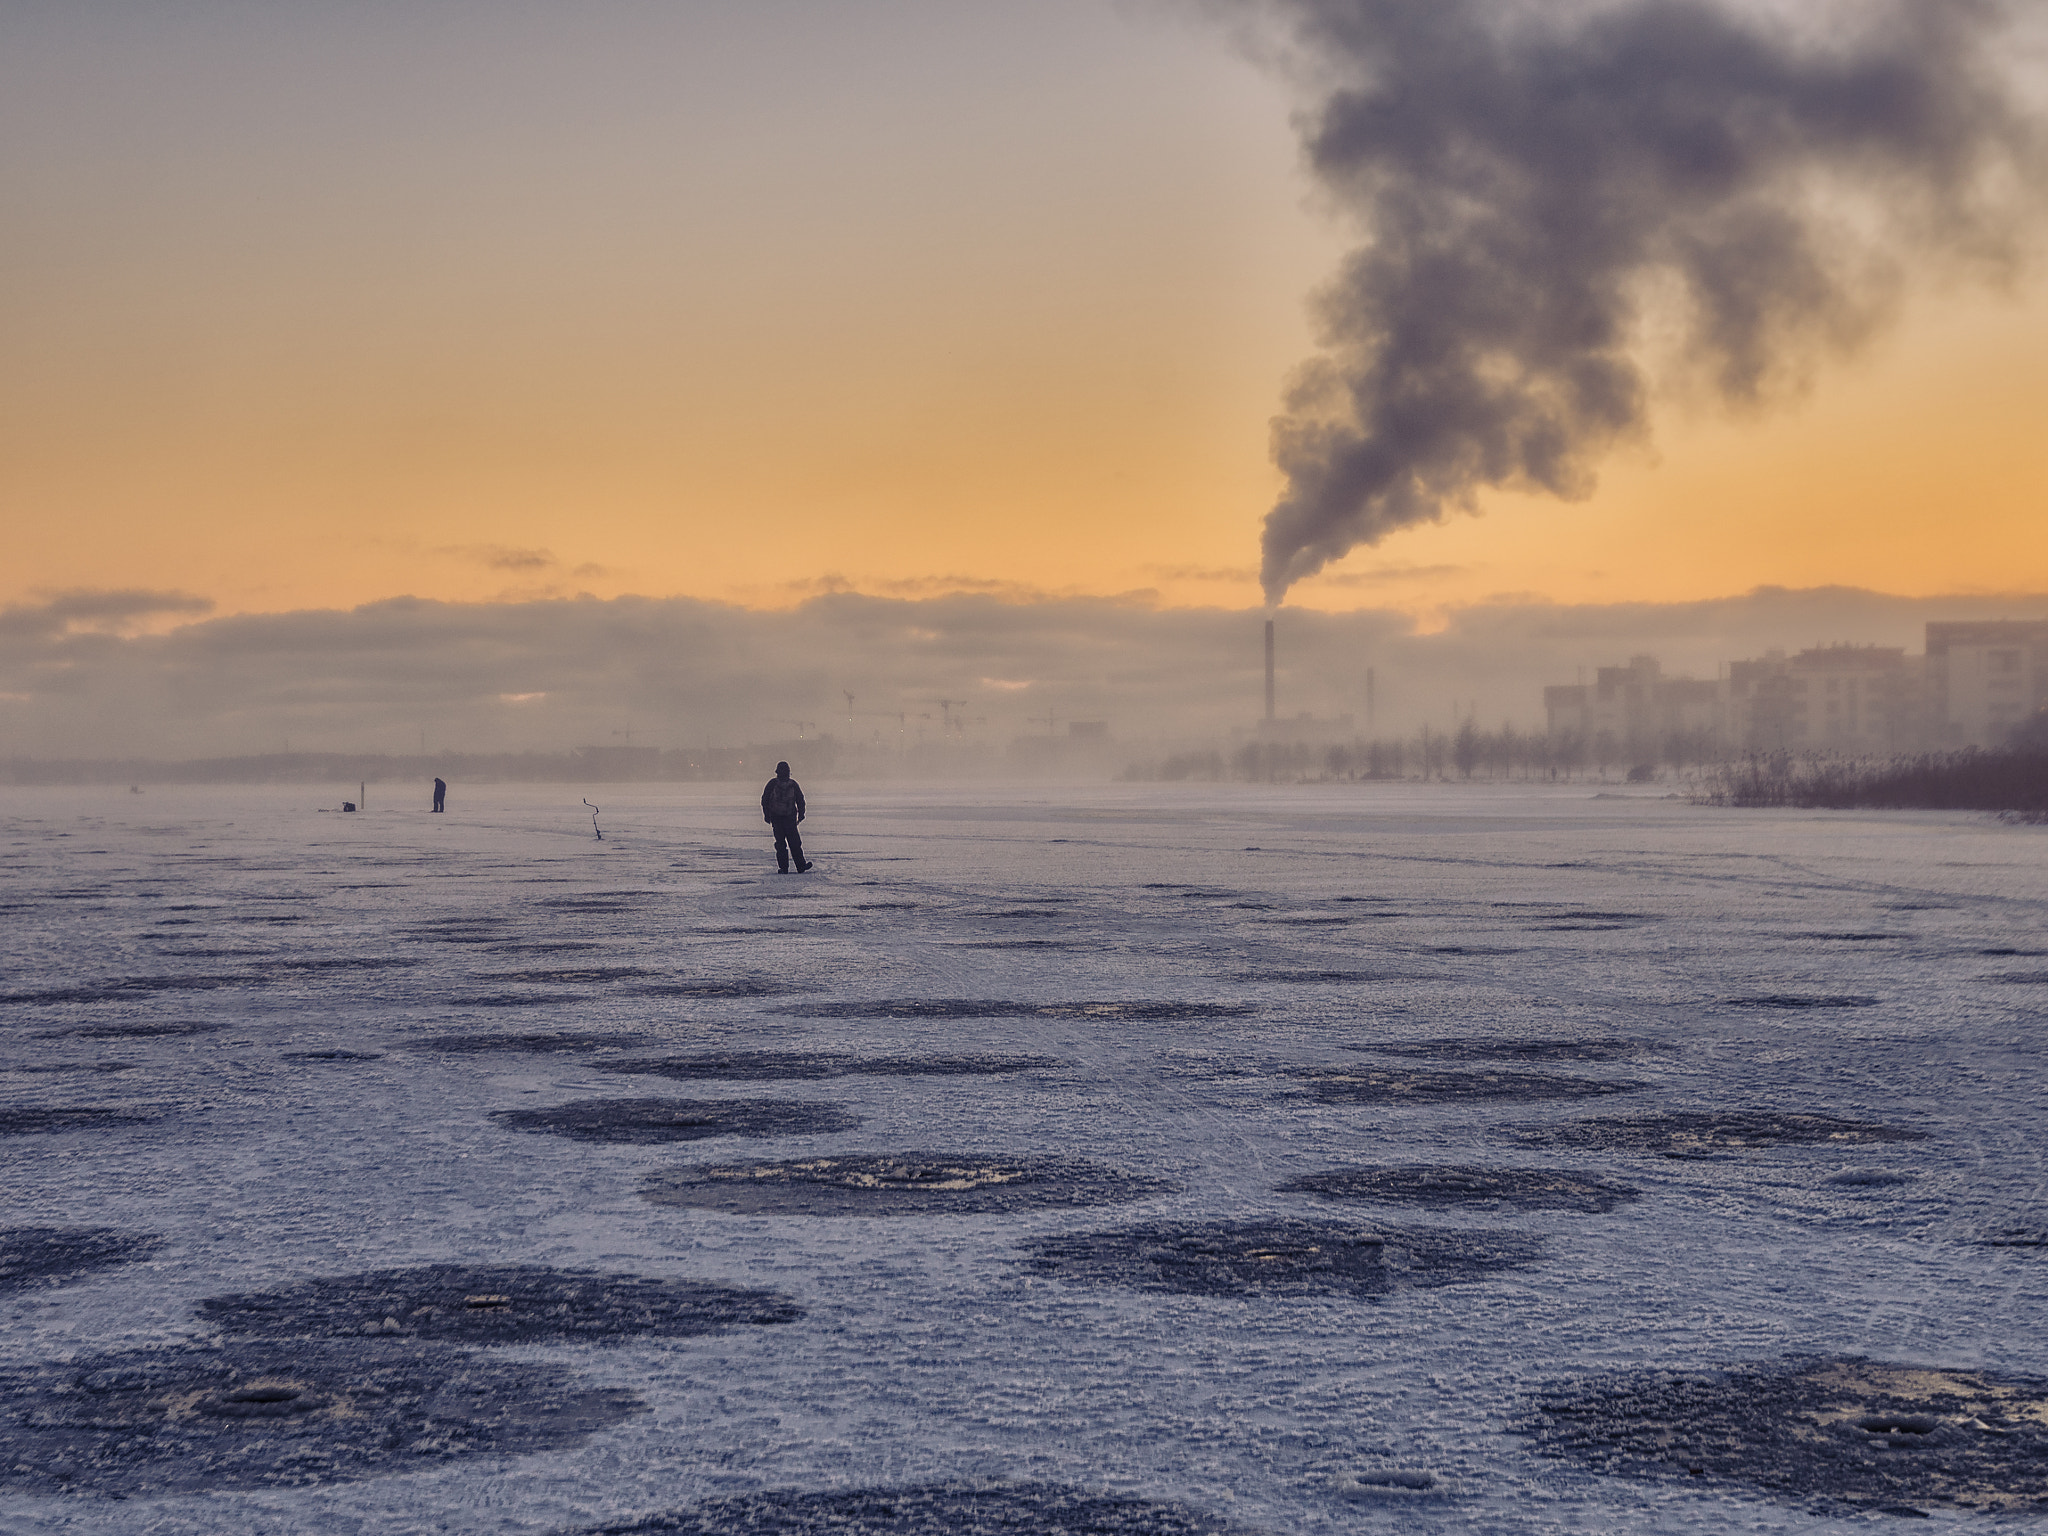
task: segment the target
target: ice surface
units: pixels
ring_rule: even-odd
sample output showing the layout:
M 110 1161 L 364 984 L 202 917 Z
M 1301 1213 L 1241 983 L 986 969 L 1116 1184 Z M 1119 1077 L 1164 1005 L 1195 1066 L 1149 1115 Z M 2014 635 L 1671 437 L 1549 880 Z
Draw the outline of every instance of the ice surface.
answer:
M 472 785 L 443 817 L 389 789 L 354 817 L 317 814 L 340 790 L 0 791 L 0 1225 L 144 1241 L 0 1295 L 0 1466 L 0 1529 L 9 1535 L 538 1533 L 630 1528 L 732 1531 L 985 1527 L 1029 1533 L 1098 1514 L 1133 1531 L 1586 1533 L 1864 1530 L 1869 1516 L 1797 1497 L 1807 1420 L 1739 1415 L 1712 1474 L 1542 1451 L 1538 1403 L 1594 1400 L 1616 1382 L 1779 1380 L 1787 1358 L 1875 1361 L 1826 1410 L 1940 1420 L 1955 1383 L 2048 1377 L 2047 832 L 1965 815 L 1716 811 L 1572 788 L 1109 786 L 1086 790 L 809 788 L 818 871 L 781 878 L 746 793 L 608 787 L 602 844 L 574 793 Z M 355 1296 L 367 1277 L 432 1268 L 571 1273 L 785 1297 L 800 1319 L 710 1333 L 534 1339 L 482 1350 L 380 1330 L 307 1342 L 225 1333 L 209 1297 Z M 1118 1205 L 928 1204 L 885 1220 L 657 1203 L 641 1191 L 683 1167 L 901 1160 L 923 1150 L 981 1169 L 1088 1167 L 1134 1181 Z M 858 1127 L 663 1146 L 527 1134 L 497 1119 L 700 1077 L 708 1097 L 844 1109 Z M 1530 1078 L 1642 1085 L 1598 1100 L 1415 1092 L 1345 1103 L 1309 1091 L 1320 1075 L 1419 1083 Z M 1961 1530 L 2037 1529 L 2040 1517 L 1941 1502 L 1999 1475 L 1985 1465 L 1893 1490 Z M 1525 1244 L 1524 1258 L 1439 1284 L 1400 1283 L 1400 1242 L 1440 1231 L 1449 1255 Z M 1473 1197 L 1429 1205 L 1359 1180 L 1405 1169 L 1478 1170 Z M 1314 1283 L 1316 1225 L 1354 1232 L 1357 1288 Z M 1925 1436 L 1860 1429 L 1844 1443 L 1911 1457 Z M 1544 1200 L 1559 1178 L 1636 1197 Z

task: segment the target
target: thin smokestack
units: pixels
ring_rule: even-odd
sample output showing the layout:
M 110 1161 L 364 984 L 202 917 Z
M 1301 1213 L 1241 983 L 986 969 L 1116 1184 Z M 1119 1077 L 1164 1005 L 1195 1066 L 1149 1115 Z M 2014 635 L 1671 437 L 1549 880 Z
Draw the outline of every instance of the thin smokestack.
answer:
M 1269 722 L 1275 720 L 1275 627 L 1272 618 L 1265 621 L 1264 634 L 1265 680 L 1265 709 L 1264 718 Z
M 1290 25 L 1308 77 L 1328 88 L 1303 121 L 1307 161 L 1326 194 L 1371 232 L 1315 302 L 1322 354 L 1298 370 L 1273 429 L 1273 455 L 1288 484 L 1264 523 L 1262 579 L 1268 603 L 1357 546 L 1464 509 L 1491 486 L 1582 499 L 1608 449 L 1648 435 L 1647 329 L 1671 335 L 1673 356 L 1723 402 L 1744 407 L 1798 389 L 1819 357 L 1852 349 L 1888 317 L 1914 269 L 2008 269 L 2043 181 L 2040 139 L 1999 59 L 2006 8 L 1992 0 L 1872 0 L 1826 9 L 1827 26 L 1794 33 L 1805 7 L 1768 15 L 1738 0 L 1614 0 L 1600 5 L 1512 4 L 1497 0 L 1242 0 Z

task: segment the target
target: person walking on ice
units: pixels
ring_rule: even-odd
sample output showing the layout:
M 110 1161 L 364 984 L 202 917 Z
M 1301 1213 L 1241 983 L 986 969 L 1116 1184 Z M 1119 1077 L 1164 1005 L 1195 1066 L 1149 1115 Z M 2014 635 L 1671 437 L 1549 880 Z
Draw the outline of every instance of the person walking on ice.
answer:
M 805 859 L 798 826 L 806 814 L 805 800 L 800 786 L 790 775 L 790 765 L 786 761 L 777 763 L 775 777 L 767 782 L 761 800 L 764 821 L 773 828 L 776 857 L 780 872 L 789 873 L 793 856 L 797 872 L 806 872 L 814 866 Z

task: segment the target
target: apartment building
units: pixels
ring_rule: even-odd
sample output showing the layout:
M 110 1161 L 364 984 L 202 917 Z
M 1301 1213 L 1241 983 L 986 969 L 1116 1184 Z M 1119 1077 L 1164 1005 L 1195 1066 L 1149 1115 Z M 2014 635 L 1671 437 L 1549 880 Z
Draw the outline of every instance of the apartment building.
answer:
M 1544 697 L 1548 730 L 1553 740 L 1571 736 L 1597 761 L 1652 762 L 1674 757 L 1690 760 L 1712 756 L 1724 737 L 1722 688 L 1713 681 L 1663 675 L 1657 657 L 1638 654 L 1622 667 L 1598 667 L 1593 683 L 1546 687 Z
M 1726 684 L 1726 745 L 1740 751 L 1802 750 L 1835 752 L 1852 755 L 1889 754 L 1913 750 L 1921 744 L 1921 667 L 1917 658 L 1908 658 L 1903 648 L 1843 644 L 1811 648 L 1790 655 L 1774 650 L 1761 658 L 1731 663 Z
M 2048 621 L 1931 622 L 1927 627 L 1927 700 L 1928 734 L 1933 744 L 1944 748 L 1998 745 L 2015 726 L 2048 708 Z

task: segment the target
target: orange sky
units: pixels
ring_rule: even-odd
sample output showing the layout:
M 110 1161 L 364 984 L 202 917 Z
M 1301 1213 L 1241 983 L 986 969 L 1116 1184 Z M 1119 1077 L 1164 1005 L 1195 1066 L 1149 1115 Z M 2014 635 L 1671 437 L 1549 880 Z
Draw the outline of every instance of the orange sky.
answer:
M 213 5 L 0 23 L 0 234 L 11 257 L 0 295 L 0 513 L 9 531 L 0 602 L 77 587 L 182 588 L 231 611 L 350 605 L 392 595 L 687 594 L 778 607 L 835 582 L 900 594 L 967 584 L 1089 594 L 1151 589 L 1167 604 L 1255 605 L 1259 522 L 1277 487 L 1266 438 L 1286 372 L 1311 349 L 1302 302 L 1344 247 L 1299 172 L 1286 92 L 1208 30 L 1152 11 L 1061 0 L 1031 20 L 889 0 L 855 26 L 847 6 L 708 7 L 686 19 L 619 0 L 573 36 L 543 16 L 478 33 L 479 8 L 245 15 L 231 41 L 201 24 Z M 1752 422 L 1660 409 L 1654 451 L 1611 461 L 1587 503 L 1493 497 L 1485 515 L 1403 533 L 1294 589 L 1309 607 L 1390 606 L 1421 614 L 1506 593 L 1572 601 L 1696 598 L 1773 585 L 1854 584 L 1903 593 L 2048 590 L 2048 283 L 2008 293 L 1923 293 L 1867 356 L 1823 370 L 1807 400 Z

